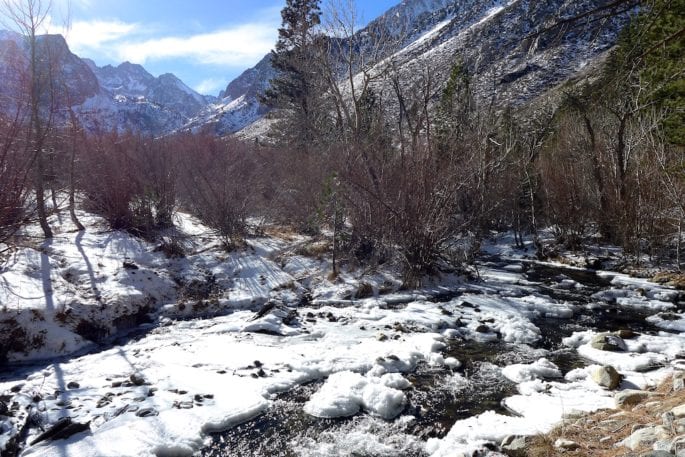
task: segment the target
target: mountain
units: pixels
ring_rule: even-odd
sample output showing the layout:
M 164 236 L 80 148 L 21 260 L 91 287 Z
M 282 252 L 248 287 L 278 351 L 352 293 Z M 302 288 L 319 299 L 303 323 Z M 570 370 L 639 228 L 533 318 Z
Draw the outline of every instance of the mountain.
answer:
M 398 47 L 385 57 L 384 63 L 393 62 L 407 88 L 415 78 L 430 74 L 434 85 L 439 88 L 444 86 L 455 63 L 460 62 L 468 70 L 477 97 L 502 106 L 524 104 L 567 80 L 603 56 L 615 44 L 619 32 L 628 21 L 628 13 L 602 18 L 607 11 L 586 17 L 581 21 L 549 29 L 554 24 L 607 3 L 596 0 L 550 0 L 543 2 L 536 0 L 404 0 L 359 31 L 358 42 L 364 43 L 366 37 L 380 34 L 395 38 Z M 267 109 L 260 104 L 258 94 L 268 87 L 268 81 L 275 75 L 267 57 L 231 83 L 223 93 L 222 103 L 207 107 L 196 123 L 209 122 L 218 134 L 232 133 L 242 129 L 261 132 L 265 129 L 250 124 L 260 121 Z
M 225 90 L 220 93 L 218 100 L 208 105 L 184 126 L 184 129 L 194 130 L 207 129 L 221 136 L 236 132 L 256 121 L 267 113 L 268 109 L 259 102 L 260 94 L 269 87 L 270 80 L 274 78 L 276 74 L 275 70 L 271 67 L 271 58 L 268 54 L 254 67 L 247 70 L 229 84 Z
M 587 15 L 581 21 L 550 29 L 553 24 L 605 4 L 608 0 L 410 0 L 403 0 L 359 31 L 354 43 L 337 38 L 342 48 L 354 46 L 353 52 L 363 52 L 364 48 L 372 45 L 371 36 L 389 36 L 396 45 L 384 54 L 375 71 L 383 74 L 382 65 L 393 62 L 396 76 L 408 90 L 420 78 L 430 75 L 437 98 L 456 62 L 468 70 L 476 96 L 500 106 L 524 104 L 566 81 L 585 68 L 591 68 L 612 47 L 628 18 L 627 13 L 615 16 Z M 270 54 L 232 81 L 217 98 L 199 95 L 170 73 L 155 78 L 141 66 L 127 62 L 120 65 L 99 67 L 93 62 L 74 55 L 60 35 L 40 36 L 39 47 L 56 65 L 58 79 L 67 90 L 68 100 L 60 100 L 63 106 L 68 103 L 87 127 L 137 131 L 158 135 L 181 130 L 209 131 L 222 136 L 242 131 L 242 136 L 260 135 L 268 129 L 267 108 L 260 103 L 260 97 L 276 74 L 270 63 Z M 28 91 L 22 90 L 21 69 L 27 68 L 28 56 L 26 45 L 18 34 L 0 31 L 0 103 L 7 109 Z M 378 92 L 392 93 L 387 77 L 376 84 Z M 385 105 L 390 112 L 396 108 L 390 100 Z
M 59 95 L 57 102 L 59 107 L 70 106 L 85 126 L 91 130 L 99 129 L 124 131 L 128 130 L 156 135 L 168 133 L 182 127 L 211 103 L 215 99 L 198 94 L 172 74 L 164 74 L 156 78 L 139 65 L 126 62 L 116 67 L 109 65 L 99 68 L 92 60 L 80 58 L 71 52 L 64 38 L 60 35 L 45 35 L 38 38 L 38 49 L 40 62 L 49 62 L 49 66 L 41 69 L 42 74 L 50 74 L 57 85 L 54 94 Z M 0 95 L 6 108 L 21 103 L 22 94 L 27 93 L 21 76 L 26 74 L 29 59 L 28 46 L 19 34 L 0 30 L 0 74 L 4 83 L 0 90 Z M 49 98 L 47 86 L 44 95 Z M 64 113 L 64 108 L 57 111 Z

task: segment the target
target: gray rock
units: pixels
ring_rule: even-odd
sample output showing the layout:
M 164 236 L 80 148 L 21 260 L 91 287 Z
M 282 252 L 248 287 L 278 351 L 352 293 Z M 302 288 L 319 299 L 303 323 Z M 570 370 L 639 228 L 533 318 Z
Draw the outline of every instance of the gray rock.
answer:
M 528 437 L 516 435 L 510 435 L 505 437 L 500 446 L 501 452 L 509 457 L 526 457 L 527 453 L 526 452 Z
M 676 419 L 680 419 L 685 418 L 685 404 L 676 407 L 671 410 L 671 411 Z
M 673 429 L 674 425 L 675 417 L 672 412 L 666 412 L 661 415 L 662 420 L 662 424 L 665 428 L 669 429 Z
M 685 389 L 685 372 L 683 371 L 676 371 L 673 376 L 673 390 L 675 391 L 679 391 Z
M 681 434 L 685 433 L 685 419 L 681 419 L 675 420 L 674 418 L 673 429 L 674 429 L 676 434 Z
M 592 379 L 599 385 L 603 387 L 607 388 L 611 390 L 616 389 L 620 385 L 622 376 L 611 366 L 597 367 L 591 374 Z
M 598 334 L 593 337 L 590 343 L 593 348 L 604 351 L 627 351 L 627 347 L 623 339 L 616 335 L 610 334 Z
M 653 451 L 642 454 L 641 455 L 640 457 L 673 457 L 673 454 L 663 450 L 655 450 L 657 451 Z
M 130 375 L 130 379 L 131 383 L 136 386 L 140 386 L 145 385 L 146 381 L 142 374 L 138 373 L 135 373 Z
M 685 454 L 685 436 L 681 435 L 673 439 L 671 443 L 670 451 L 675 454 L 678 455 L 681 453 Z
M 625 390 L 616 393 L 615 400 L 616 408 L 620 409 L 629 407 L 634 406 L 638 404 L 644 400 L 650 397 L 651 394 L 649 392 L 637 390 Z
M 579 444 L 573 441 L 564 439 L 557 439 L 554 444 L 554 446 L 556 449 L 572 451 L 572 450 L 576 450 L 580 448 Z
M 663 426 L 656 426 L 652 427 L 648 427 L 637 430 L 628 437 L 619 443 L 619 445 L 627 447 L 634 450 L 644 447 L 652 447 L 654 443 L 660 440 L 666 439 L 670 436 L 668 432 Z

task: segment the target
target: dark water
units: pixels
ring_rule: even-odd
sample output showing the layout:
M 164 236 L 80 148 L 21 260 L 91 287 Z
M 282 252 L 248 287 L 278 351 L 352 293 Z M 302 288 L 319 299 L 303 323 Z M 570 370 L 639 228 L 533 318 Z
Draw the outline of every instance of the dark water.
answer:
M 530 348 L 496 342 L 484 343 L 456 340 L 449 342 L 443 356 L 456 358 L 464 364 L 457 372 L 466 382 L 455 382 L 452 371 L 447 367 L 433 368 L 422 362 L 413 373 L 405 375 L 413 386 L 405 392 L 408 402 L 403 414 L 414 416 L 414 420 L 399 431 L 422 440 L 444 437 L 455 422 L 490 410 L 503 414 L 511 414 L 502 405 L 503 399 L 516 393 L 516 385 L 501 376 L 496 368 L 515 363 L 531 363 L 541 356 Z M 542 338 L 534 347 L 551 351 L 545 356 L 556 364 L 564 374 L 571 370 L 589 364 L 575 350 L 563 347 L 561 341 L 575 332 L 590 329 L 597 331 L 612 331 L 627 329 L 643 333 L 655 333 L 659 329 L 644 320 L 650 313 L 641 310 L 621 309 L 614 305 L 598 302 L 590 296 L 610 286 L 610 280 L 599 276 L 594 271 L 531 264 L 524 266 L 526 279 L 535 283 L 536 292 L 574 306 L 574 319 L 539 318 L 532 322 L 541 329 Z M 296 456 L 294 445 L 307 440 L 320 441 L 329 432 L 339 437 L 370 419 L 362 414 L 353 418 L 330 420 L 313 418 L 302 412 L 303 405 L 322 383 L 317 381 L 279 396 L 270 410 L 261 416 L 230 430 L 212 435 L 212 443 L 200 454 L 204 456 Z M 569 290 L 559 286 L 563 279 L 571 279 L 583 285 L 583 288 Z M 396 453 L 387 455 L 422 456 L 420 449 L 398 449 Z M 436 303 L 446 302 L 458 296 L 459 292 L 443 294 L 435 299 Z M 379 436 L 395 425 L 377 419 Z M 365 453 L 348 453 L 360 457 Z M 505 264 L 491 265 L 497 267 Z

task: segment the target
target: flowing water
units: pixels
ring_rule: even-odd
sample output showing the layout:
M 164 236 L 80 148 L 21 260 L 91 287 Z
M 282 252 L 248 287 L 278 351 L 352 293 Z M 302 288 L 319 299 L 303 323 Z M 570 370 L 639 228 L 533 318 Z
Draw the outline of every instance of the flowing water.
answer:
M 524 264 L 525 278 L 534 284 L 537 292 L 556 300 L 572 304 L 574 308 L 574 319 L 539 318 L 532 322 L 541 330 L 541 339 L 533 348 L 496 342 L 490 343 L 456 340 L 450 341 L 444 353 L 445 357 L 454 357 L 463 362 L 457 377 L 448 367 L 435 368 L 421 362 L 415 371 L 406 375 L 412 386 L 406 393 L 408 402 L 403 414 L 413 416 L 411 422 L 400 424 L 362 416 L 332 420 L 314 418 L 303 413 L 303 405 L 322 383 L 313 383 L 280 395 L 271 409 L 260 417 L 224 432 L 211 435 L 211 444 L 202 452 L 202 456 L 259 456 L 268 455 L 289 457 L 303 454 L 297 443 L 325 440 L 328 435 L 344 437 L 346 433 L 360 428 L 374 430 L 368 423 L 374 423 L 378 435 L 395 433 L 415 437 L 418 442 L 432 437 L 443 438 L 455 422 L 490 410 L 503 414 L 512 414 L 501 405 L 503 399 L 516 393 L 516 385 L 502 376 L 498 368 L 514 363 L 530 363 L 540 358 L 535 349 L 551 351 L 545 356 L 557 365 L 563 373 L 590 364 L 573 350 L 562 346 L 562 339 L 582 330 L 609 331 L 628 329 L 643 333 L 655 333 L 660 330 L 644 320 L 652 313 L 635 309 L 622 309 L 610 304 L 599 304 L 590 296 L 610 286 L 610 281 L 592 271 L 536 264 Z M 421 447 L 409 445 L 386 454 L 407 456 L 422 455 Z M 562 279 L 571 279 L 581 284 L 580 288 L 569 289 L 560 286 Z M 435 302 L 446 302 L 459 296 L 442 294 Z M 378 453 L 351 452 L 354 456 L 387 455 Z M 488 265 L 499 270 L 505 264 L 493 262 Z

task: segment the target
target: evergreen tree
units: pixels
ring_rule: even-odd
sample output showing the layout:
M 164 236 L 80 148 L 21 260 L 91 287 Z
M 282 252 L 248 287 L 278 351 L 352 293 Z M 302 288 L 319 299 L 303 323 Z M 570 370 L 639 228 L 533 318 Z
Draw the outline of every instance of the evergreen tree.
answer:
M 319 37 L 315 29 L 320 23 L 320 0 L 288 0 L 282 12 L 282 26 L 279 30 L 279 37 L 275 48 L 271 54 L 271 64 L 278 74 L 271 82 L 271 86 L 264 95 L 263 100 L 270 107 L 283 110 L 284 122 L 281 131 L 287 141 L 306 149 L 313 143 L 317 120 L 317 95 L 316 48 Z
M 625 29 L 609 67 L 610 73 L 619 77 L 624 90 L 635 93 L 635 99 L 638 109 L 656 107 L 663 110 L 665 117 L 662 126 L 669 142 L 678 145 L 685 145 L 685 0 L 656 0 L 644 10 L 630 26 Z

